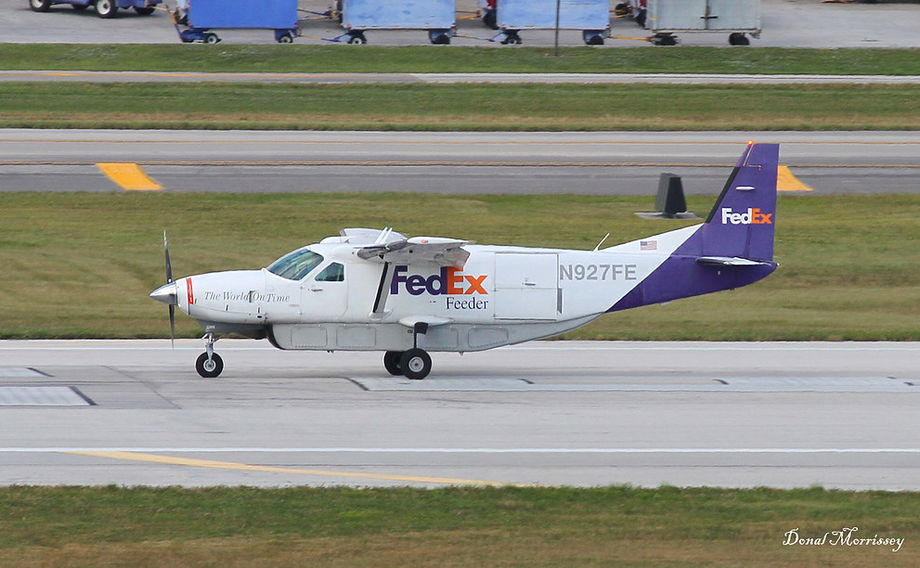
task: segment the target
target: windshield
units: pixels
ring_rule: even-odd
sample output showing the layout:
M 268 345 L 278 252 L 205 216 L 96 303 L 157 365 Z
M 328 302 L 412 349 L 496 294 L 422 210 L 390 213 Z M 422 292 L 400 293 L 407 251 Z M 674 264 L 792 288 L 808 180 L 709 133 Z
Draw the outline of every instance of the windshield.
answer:
M 323 261 L 323 257 L 319 254 L 307 249 L 300 249 L 285 255 L 277 260 L 267 267 L 267 270 L 281 277 L 293 280 L 301 280 Z

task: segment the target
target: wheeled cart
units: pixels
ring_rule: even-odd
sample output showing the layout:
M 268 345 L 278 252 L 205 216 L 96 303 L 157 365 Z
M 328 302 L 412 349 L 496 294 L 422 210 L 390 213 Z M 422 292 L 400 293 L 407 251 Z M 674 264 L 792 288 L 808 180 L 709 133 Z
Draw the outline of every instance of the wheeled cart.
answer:
M 427 30 L 431 44 L 449 44 L 456 23 L 455 0 L 342 0 L 342 25 L 346 32 L 335 41 L 346 41 L 352 44 L 363 44 L 368 42 L 364 32 L 368 30 Z
M 496 24 L 501 33 L 492 40 L 507 44 L 522 44 L 519 32 L 526 29 L 552 29 L 581 30 L 584 42 L 588 45 L 603 45 L 605 36 L 609 35 L 610 25 L 610 0 L 559 0 L 559 18 L 557 27 L 557 0 L 496 0 Z
M 692 32 L 728 32 L 730 45 L 750 45 L 748 35 L 758 38 L 762 30 L 761 23 L 761 0 L 648 0 L 643 26 L 654 33 L 650 41 L 657 45 L 677 45 L 677 33 Z
M 29 0 L 30 9 L 37 12 L 48 12 L 52 5 L 63 4 L 71 5 L 74 10 L 81 11 L 92 5 L 96 10 L 98 16 L 106 19 L 115 17 L 119 9 L 133 9 L 138 15 L 149 15 L 153 13 L 156 5 L 160 4 L 163 0 Z
M 199 41 L 210 44 L 219 43 L 220 37 L 212 30 L 227 29 L 266 29 L 274 31 L 275 40 L 279 43 L 291 43 L 299 33 L 297 5 L 297 0 L 187 0 L 184 7 L 180 4 L 179 13 L 174 15 L 178 23 L 189 27 L 179 32 L 180 40 L 186 43 Z

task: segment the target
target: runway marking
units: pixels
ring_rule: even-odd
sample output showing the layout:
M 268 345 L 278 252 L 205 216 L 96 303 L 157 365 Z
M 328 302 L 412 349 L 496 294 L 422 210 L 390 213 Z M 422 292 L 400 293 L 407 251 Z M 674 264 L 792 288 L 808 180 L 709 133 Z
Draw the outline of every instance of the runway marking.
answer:
M 429 167 L 433 166 L 454 167 L 538 167 L 645 167 L 664 168 L 669 167 L 692 168 L 729 168 L 734 165 L 728 162 L 713 163 L 627 161 L 517 161 L 445 160 L 430 161 L 424 160 L 302 160 L 280 161 L 224 160 L 144 160 L 137 163 L 146 166 L 165 166 L 226 167 L 230 166 L 251 167 L 272 167 L 276 166 L 305 167 L 345 166 L 358 167 Z M 901 163 L 873 164 L 802 163 L 795 166 L 799 168 L 874 169 L 920 169 L 920 163 L 915 164 Z M 0 166 L 77 166 L 100 165 L 90 161 L 64 160 L 0 160 Z M 812 191 L 807 186 L 790 173 L 785 185 L 794 187 L 799 186 L 795 189 L 779 189 L 779 191 Z
M 384 448 L 362 447 L 130 447 L 0 447 L 0 453 L 17 453 L 34 454 L 57 453 L 161 463 L 174 463 L 178 460 L 190 460 L 189 465 L 205 467 L 195 462 L 212 463 L 222 468 L 229 465 L 231 469 L 266 468 L 288 473 L 293 469 L 268 466 L 255 466 L 247 464 L 152 455 L 162 453 L 181 453 L 214 454 L 237 453 L 319 454 L 334 453 L 383 454 L 766 454 L 771 453 L 784 454 L 920 454 L 920 448 L 780 448 L 776 447 L 758 448 L 677 448 L 670 447 L 622 448 L 618 447 L 568 448 L 419 448 L 394 447 Z M 338 473 L 321 470 L 318 475 L 342 475 Z M 351 472 L 349 476 L 361 476 L 378 475 Z M 481 482 L 504 485 L 497 482 Z M 428 479 L 446 479 L 442 478 L 423 478 Z
M 166 456 L 130 451 L 67 451 L 66 454 L 106 458 L 111 459 L 215 469 L 308 475 L 316 476 L 358 478 L 391 481 L 455 485 L 490 486 L 498 487 L 526 485 L 479 480 L 400 475 L 331 471 L 254 465 L 241 463 Z
M 135 163 L 97 163 L 96 166 L 110 179 L 120 187 L 125 190 L 134 191 L 158 191 L 164 188 L 147 176 L 140 166 Z
M 782 165 L 777 166 L 777 191 L 813 191 L 813 188 L 812 188 L 800 180 L 793 174 L 788 166 Z

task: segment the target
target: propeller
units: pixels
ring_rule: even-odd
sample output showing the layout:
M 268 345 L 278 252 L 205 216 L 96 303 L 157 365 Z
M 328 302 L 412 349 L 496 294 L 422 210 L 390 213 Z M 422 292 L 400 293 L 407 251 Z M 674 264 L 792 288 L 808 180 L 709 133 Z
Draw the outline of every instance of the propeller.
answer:
M 165 256 L 166 284 L 174 283 L 166 230 L 164 230 L 163 241 Z M 171 340 L 171 345 L 174 350 L 175 344 L 175 303 L 170 303 L 168 306 Z

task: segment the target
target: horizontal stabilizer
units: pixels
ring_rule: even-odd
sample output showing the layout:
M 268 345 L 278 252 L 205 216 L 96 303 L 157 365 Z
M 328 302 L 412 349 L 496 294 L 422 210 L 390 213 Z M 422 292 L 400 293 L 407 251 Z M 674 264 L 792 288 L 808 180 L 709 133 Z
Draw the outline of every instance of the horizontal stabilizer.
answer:
M 698 257 L 696 261 L 699 265 L 720 267 L 723 266 L 733 266 L 737 267 L 750 266 L 761 266 L 771 264 L 768 262 L 759 261 L 737 257 L 706 256 L 704 257 Z

